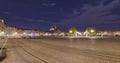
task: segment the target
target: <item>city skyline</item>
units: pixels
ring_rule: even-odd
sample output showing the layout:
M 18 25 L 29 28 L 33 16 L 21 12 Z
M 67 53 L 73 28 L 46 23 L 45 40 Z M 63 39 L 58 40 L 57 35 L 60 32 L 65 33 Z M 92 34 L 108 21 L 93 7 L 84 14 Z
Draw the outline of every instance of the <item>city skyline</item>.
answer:
M 6 0 L 1 0 L 2 3 L 0 5 L 0 18 L 2 18 L 4 19 L 6 24 L 8 25 L 15 26 L 20 28 L 35 29 L 39 29 L 45 31 L 52 27 L 52 26 L 56 26 L 60 28 L 60 29 L 64 31 L 67 30 L 72 27 L 76 27 L 79 30 L 83 30 L 87 27 L 89 26 L 94 27 L 97 29 L 104 30 L 120 30 L 120 18 L 119 20 L 120 14 L 120 1 L 118 0 L 90 0 L 92 1 L 86 0 L 81 0 L 77 1 L 77 0 L 72 1 L 66 0 L 57 1 L 53 0 L 16 0 L 10 0 L 12 1 Z

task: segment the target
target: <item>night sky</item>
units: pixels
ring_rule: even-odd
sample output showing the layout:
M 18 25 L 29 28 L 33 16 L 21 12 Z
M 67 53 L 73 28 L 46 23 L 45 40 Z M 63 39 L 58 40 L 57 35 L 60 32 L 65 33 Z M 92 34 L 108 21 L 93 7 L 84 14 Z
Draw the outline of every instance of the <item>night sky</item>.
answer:
M 4 19 L 6 24 L 8 25 L 15 26 L 20 28 L 33 29 L 37 29 L 45 31 L 54 26 L 56 26 L 62 30 L 67 30 L 71 27 L 76 27 L 77 29 L 82 31 L 83 30 L 88 26 L 91 26 L 97 28 L 95 29 L 104 30 L 120 30 L 120 0 L 0 0 L 0 18 L 2 18 Z

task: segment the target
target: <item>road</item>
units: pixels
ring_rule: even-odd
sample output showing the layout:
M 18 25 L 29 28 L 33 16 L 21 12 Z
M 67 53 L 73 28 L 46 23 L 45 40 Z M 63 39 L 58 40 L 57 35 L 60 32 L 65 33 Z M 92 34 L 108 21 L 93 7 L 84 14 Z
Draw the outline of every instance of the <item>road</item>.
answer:
M 97 39 L 89 39 L 85 38 L 79 39 L 64 39 L 46 38 L 44 38 L 39 39 L 8 39 L 7 46 L 7 58 L 0 63 L 120 63 L 120 40 L 119 38 L 115 38 Z

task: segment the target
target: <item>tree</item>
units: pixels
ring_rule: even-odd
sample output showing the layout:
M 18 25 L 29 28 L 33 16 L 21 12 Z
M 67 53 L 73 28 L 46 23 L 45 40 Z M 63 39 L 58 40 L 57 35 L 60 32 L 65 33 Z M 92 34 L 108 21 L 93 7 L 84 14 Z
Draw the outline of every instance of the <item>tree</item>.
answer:
M 87 27 L 85 31 L 86 32 L 86 36 L 90 36 L 98 34 L 97 33 L 96 29 L 95 29 L 92 27 Z
M 71 27 L 73 28 L 70 28 L 69 33 L 73 34 L 74 36 L 77 35 L 77 29 L 75 27 Z

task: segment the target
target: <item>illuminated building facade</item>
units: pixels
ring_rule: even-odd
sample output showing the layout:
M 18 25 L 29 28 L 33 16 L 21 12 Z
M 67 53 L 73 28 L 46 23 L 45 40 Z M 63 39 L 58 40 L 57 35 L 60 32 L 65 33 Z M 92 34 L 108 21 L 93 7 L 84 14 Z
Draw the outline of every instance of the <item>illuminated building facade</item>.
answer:
M 0 19 L 0 31 L 4 31 L 4 26 L 5 28 L 4 24 L 4 20 L 2 19 Z
M 4 24 L 4 20 L 2 19 L 0 19 L 0 38 L 4 36 L 5 33 L 4 28 L 5 28 Z

